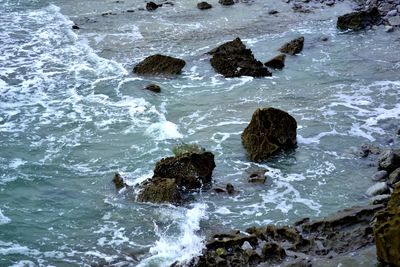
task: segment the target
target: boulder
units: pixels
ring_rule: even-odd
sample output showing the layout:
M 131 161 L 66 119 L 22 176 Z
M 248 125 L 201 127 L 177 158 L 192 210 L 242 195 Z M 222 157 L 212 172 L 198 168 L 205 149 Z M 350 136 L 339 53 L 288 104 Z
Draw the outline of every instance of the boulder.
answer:
M 296 136 L 297 126 L 296 120 L 286 112 L 275 108 L 265 108 L 263 109 L 258 109 L 255 111 L 249 124 L 245 129 L 241 136 L 242 142 L 251 160 L 257 162 L 265 160 L 269 157 L 278 153 L 283 150 L 287 150 L 295 148 L 297 144 Z
M 210 152 L 205 152 L 201 153 L 186 153 L 182 155 L 174 157 L 168 157 L 160 160 L 156 165 L 154 171 L 154 177 L 159 177 L 174 178 L 177 185 L 180 189 L 184 189 L 188 190 L 193 189 L 200 188 L 204 185 L 210 183 L 211 181 L 212 172 L 215 167 L 214 155 Z
M 153 2 L 149 2 L 147 3 L 146 4 L 146 10 L 150 11 L 154 11 L 155 10 L 162 5 L 157 5 L 157 4 Z
M 212 8 L 212 5 L 206 2 L 201 2 L 197 4 L 197 8 L 201 10 L 204 10 Z
M 367 189 L 366 194 L 369 196 L 374 196 L 388 193 L 389 191 L 390 193 L 388 185 L 387 186 L 386 182 L 379 182 L 375 184 Z
M 341 30 L 352 30 L 356 31 L 364 29 L 367 27 L 371 27 L 372 25 L 376 25 L 381 19 L 378 9 L 375 7 L 370 10 L 366 11 L 358 11 L 346 14 L 342 16 L 338 17 L 337 24 L 337 28 Z
M 159 86 L 155 84 L 150 84 L 146 86 L 145 89 L 156 93 L 160 93 L 161 91 L 161 90 L 160 86 Z
M 113 177 L 112 181 L 115 185 L 116 189 L 121 189 L 125 187 L 126 185 L 122 177 L 119 173 L 115 173 L 114 177 Z
M 300 53 L 302 51 L 304 44 L 304 37 L 298 37 L 300 38 L 293 39 L 293 40 L 289 42 L 284 44 L 279 50 L 281 52 L 286 54 L 293 55 Z
M 388 183 L 391 185 L 393 185 L 399 182 L 400 180 L 400 168 L 395 169 L 391 174 L 390 172 Z
M 152 178 L 146 181 L 139 185 L 139 192 L 137 196 L 137 201 L 141 202 L 164 203 L 180 204 L 182 200 L 182 197 L 177 185 L 175 179 L 171 178 L 160 178 Z
M 379 261 L 388 265 L 396 267 L 400 267 L 400 199 L 400 186 L 398 185 L 395 189 L 393 193 L 386 209 L 376 214 L 376 221 L 374 227 L 374 233 L 377 255 Z
M 251 76 L 255 77 L 272 76 L 268 69 L 264 67 L 262 63 L 254 58 L 252 51 L 245 46 L 239 38 L 236 38 L 235 40 L 225 43 L 214 49 L 208 53 L 213 56 L 210 61 L 212 66 L 217 73 L 221 74 L 225 77 L 230 77 Z
M 283 69 L 283 68 L 285 65 L 285 60 L 286 56 L 285 54 L 281 54 L 264 63 L 265 66 L 276 69 Z
M 265 169 L 262 169 L 255 171 L 250 174 L 248 178 L 248 182 L 253 183 L 264 184 L 266 180 L 265 172 L 266 174 L 267 170 Z
M 220 4 L 225 6 L 234 5 L 234 0 L 219 0 L 219 2 Z
M 148 57 L 139 63 L 134 67 L 133 72 L 138 74 L 145 75 L 174 75 L 179 74 L 185 65 L 186 64 L 184 60 L 164 55 L 157 54 Z
M 379 159 L 379 169 L 381 170 L 385 170 L 389 173 L 400 167 L 400 151 L 398 150 L 394 150 L 390 149 L 381 154 L 381 155 Z
M 373 175 L 372 180 L 374 181 L 378 181 L 385 180 L 387 178 L 388 174 L 388 172 L 384 170 L 382 170 L 377 172 Z

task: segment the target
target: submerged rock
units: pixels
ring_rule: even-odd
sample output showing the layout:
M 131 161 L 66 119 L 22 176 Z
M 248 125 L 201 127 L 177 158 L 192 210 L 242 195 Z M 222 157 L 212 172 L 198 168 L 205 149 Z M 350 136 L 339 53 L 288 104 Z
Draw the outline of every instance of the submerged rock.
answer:
M 153 2 L 149 2 L 147 3 L 146 4 L 146 10 L 150 11 L 154 11 L 155 10 L 159 7 L 163 5 L 159 5 Z
M 304 43 L 304 37 L 299 37 L 283 45 L 279 50 L 281 52 L 286 54 L 293 55 L 300 53 L 303 49 Z
M 145 89 L 156 93 L 160 93 L 161 91 L 161 90 L 160 86 L 159 86 L 155 84 L 150 84 L 146 86 Z
M 234 5 L 234 0 L 219 0 L 218 2 L 222 5 L 229 6 L 230 5 Z
M 163 203 L 180 204 L 182 200 L 182 197 L 177 185 L 175 179 L 171 178 L 162 178 L 156 177 L 158 178 L 153 178 L 146 181 L 139 185 L 139 192 L 137 196 L 137 201 L 142 202 Z
M 115 173 L 115 174 L 112 180 L 115 185 L 116 189 L 121 189 L 126 186 L 126 185 L 122 177 L 119 173 Z
M 248 178 L 248 182 L 253 183 L 255 183 L 264 184 L 266 180 L 266 175 L 264 174 L 268 171 L 265 169 L 259 169 L 261 170 L 254 171 L 250 174 Z
M 212 5 L 206 2 L 201 2 L 197 4 L 197 8 L 201 10 L 204 10 L 212 8 Z
M 276 69 L 283 69 L 283 68 L 285 65 L 285 60 L 286 56 L 285 54 L 281 54 L 264 63 L 265 66 Z
M 400 199 L 400 184 L 395 189 L 393 193 L 386 209 L 376 214 L 376 222 L 374 226 L 374 234 L 377 254 L 378 260 L 382 262 L 391 266 L 400 267 Z
M 134 73 L 145 75 L 173 75 L 180 74 L 182 69 L 186 64 L 184 60 L 164 55 L 157 54 L 148 57 L 136 65 L 133 70 Z
M 255 77 L 272 76 L 268 69 L 264 67 L 262 63 L 254 58 L 252 51 L 245 46 L 239 38 L 236 38 L 235 40 L 225 43 L 214 49 L 208 53 L 213 56 L 210 61 L 212 66 L 217 73 L 221 74 L 225 77 L 230 77 L 251 76 Z
M 360 11 L 349 13 L 339 17 L 337 21 L 337 28 L 341 29 L 342 30 L 352 30 L 356 31 L 364 29 L 367 27 L 371 27 L 372 25 L 376 25 L 381 19 L 378 9 L 375 7 L 368 11 Z
M 242 142 L 249 155 L 249 156 L 252 161 L 259 162 L 265 160 L 269 157 L 283 150 L 287 150 L 295 148 L 297 144 L 296 136 L 297 126 L 296 120 L 286 112 L 275 108 L 266 108 L 262 109 L 257 109 L 253 115 L 250 124 L 245 129 L 241 136 Z

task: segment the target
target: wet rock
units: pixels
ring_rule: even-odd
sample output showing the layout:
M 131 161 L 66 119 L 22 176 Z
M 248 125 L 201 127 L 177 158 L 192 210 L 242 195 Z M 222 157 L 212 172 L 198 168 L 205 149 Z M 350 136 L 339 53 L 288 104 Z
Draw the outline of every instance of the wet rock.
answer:
M 268 69 L 264 67 L 262 63 L 254 58 L 252 51 L 245 46 L 239 38 L 236 38 L 235 40 L 225 43 L 214 49 L 208 53 L 213 56 L 210 61 L 212 66 L 217 73 L 221 74 L 225 77 L 230 77 L 251 76 L 255 77 L 272 76 Z
M 229 192 L 227 193 L 231 195 L 235 193 L 236 193 L 236 191 L 233 185 L 229 183 L 226 185 L 226 191 Z
M 75 23 L 72 27 L 72 29 L 77 30 L 81 28 L 77 25 Z
M 365 144 L 361 146 L 360 151 L 359 153 L 361 157 L 366 157 L 370 155 L 378 155 L 382 152 L 380 148 L 372 145 Z
M 376 214 L 376 222 L 374 226 L 374 233 L 378 260 L 382 262 L 391 266 L 400 266 L 400 198 L 400 186 L 397 186 L 393 193 L 386 209 Z
M 270 242 L 272 243 L 270 243 L 265 244 L 265 245 L 262 250 L 262 251 L 264 258 L 268 260 L 268 261 L 277 262 L 282 262 L 285 257 L 286 257 L 286 253 L 284 249 L 280 246 L 278 244 Z
M 375 7 L 368 11 L 361 11 L 349 13 L 339 17 L 337 21 L 337 28 L 341 30 L 352 30 L 356 31 L 364 29 L 367 27 L 371 27 L 373 25 L 377 25 L 381 19 L 380 14 L 377 8 Z
M 394 150 L 390 149 L 381 154 L 381 155 L 379 159 L 379 169 L 381 170 L 385 170 L 389 173 L 390 173 L 395 170 L 395 169 L 400 167 L 400 151 L 398 150 Z
M 139 185 L 140 192 L 139 192 L 137 197 L 137 201 L 141 202 L 164 203 L 180 204 L 182 200 L 182 197 L 177 185 L 175 179 L 171 178 L 160 178 L 152 178 L 146 181 Z
M 396 17 L 392 17 L 388 18 L 388 21 L 391 26 L 400 26 L 400 16 L 394 16 Z
M 112 180 L 115 185 L 116 189 L 121 189 L 125 187 L 126 185 L 122 177 L 119 173 L 115 173 L 115 174 Z
M 278 153 L 281 151 L 295 148 L 297 144 L 296 136 L 297 126 L 296 120 L 286 112 L 275 108 L 266 108 L 262 109 L 257 109 L 253 115 L 250 124 L 245 129 L 241 136 L 242 142 L 248 153 L 249 157 L 252 161 L 259 162 L 265 160 L 269 157 Z
M 219 0 L 218 2 L 222 5 L 226 6 L 233 5 L 234 5 L 234 0 Z
M 271 10 L 267 13 L 270 15 L 274 15 L 280 13 L 276 10 Z
M 201 10 L 204 10 L 212 8 L 212 5 L 206 2 L 201 2 L 197 4 L 197 8 Z
M 382 170 L 377 172 L 373 175 L 372 180 L 375 181 L 380 181 L 386 179 L 388 176 L 388 172 L 384 170 Z
M 294 55 L 299 53 L 302 51 L 304 44 L 304 37 L 299 37 L 283 45 L 279 50 L 280 52 L 285 53 L 290 55 Z
M 161 6 L 162 5 L 159 5 L 153 2 L 149 2 L 147 3 L 146 4 L 146 10 L 151 11 L 153 11 L 157 9 L 157 8 Z
M 215 167 L 214 156 L 211 152 L 205 152 L 203 153 L 187 153 L 180 156 L 172 157 L 168 157 L 161 160 L 156 164 L 154 171 L 154 177 L 158 177 L 175 178 L 177 186 L 186 190 L 199 188 L 211 182 L 212 171 Z
M 255 171 L 250 174 L 248 178 L 248 182 L 253 183 L 264 184 L 266 180 L 266 175 L 264 174 L 268 171 L 264 169 L 260 169 L 260 170 Z
M 330 39 L 326 36 L 322 36 L 320 39 L 320 41 L 325 42 L 326 42 Z
M 133 70 L 134 73 L 145 75 L 174 75 L 179 74 L 185 65 L 186 64 L 184 60 L 164 55 L 157 54 L 148 57 L 136 65 Z
M 161 90 L 160 86 L 159 86 L 155 84 L 150 84 L 146 86 L 145 89 L 156 93 L 160 93 L 161 91 Z
M 369 196 L 373 196 L 390 193 L 388 186 L 386 183 L 387 182 L 379 182 L 375 184 L 367 189 L 366 194 Z
M 388 183 L 391 185 L 393 185 L 399 182 L 400 182 L 400 168 L 395 169 L 392 173 L 391 172 L 389 176 Z
M 389 201 L 391 197 L 391 195 L 389 194 L 382 194 L 384 195 L 379 195 L 372 197 L 370 201 L 371 205 L 375 205 L 382 204 L 386 206 Z
M 265 66 L 276 69 L 283 69 L 283 68 L 285 65 L 285 60 L 286 56 L 285 54 L 281 54 L 264 63 Z

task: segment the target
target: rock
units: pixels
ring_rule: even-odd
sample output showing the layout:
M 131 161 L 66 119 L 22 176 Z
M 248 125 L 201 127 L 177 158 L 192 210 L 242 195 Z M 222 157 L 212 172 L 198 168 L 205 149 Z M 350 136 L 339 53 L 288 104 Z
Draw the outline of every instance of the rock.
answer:
M 164 55 L 157 54 L 148 57 L 136 65 L 133 70 L 134 73 L 145 75 L 174 75 L 179 74 L 185 65 L 186 64 L 184 60 Z
M 115 185 L 116 189 L 120 189 L 126 186 L 126 185 L 122 177 L 119 173 L 115 173 L 114 178 L 113 176 L 113 180 L 112 180 Z
M 217 193 L 226 193 L 226 190 L 222 188 L 218 187 L 214 188 L 213 187 L 213 191 Z
M 387 14 L 387 16 L 391 17 L 396 16 L 397 13 L 397 9 L 393 10 L 390 10 Z
M 390 172 L 388 183 L 391 185 L 393 185 L 400 181 L 400 168 L 395 169 L 391 174 Z
M 141 202 L 164 203 L 180 204 L 182 200 L 182 197 L 177 185 L 175 179 L 171 178 L 160 178 L 152 178 L 146 181 L 139 185 L 140 190 L 137 196 L 137 201 Z
M 366 194 L 369 196 L 374 196 L 383 194 L 390 193 L 389 189 L 386 183 L 387 182 L 379 182 L 375 184 L 367 189 Z
M 283 69 L 283 68 L 285 65 L 285 60 L 286 56 L 285 54 L 281 54 L 264 63 L 265 66 L 270 67 L 276 69 Z
M 320 36 L 320 41 L 325 42 L 326 42 L 330 39 L 326 36 L 322 36 L 321 38 Z
M 155 84 L 150 84 L 146 86 L 145 89 L 156 93 L 160 93 L 161 91 L 161 90 L 160 86 L 159 86 Z
M 72 29 L 73 29 L 77 30 L 81 28 L 77 25 L 75 23 L 72 27 Z
M 219 0 L 218 2 L 222 5 L 226 6 L 233 5 L 234 5 L 234 1 L 232 0 Z
M 153 2 L 149 2 L 147 3 L 146 4 L 146 10 L 150 11 L 154 11 L 155 10 L 162 5 L 157 5 L 157 4 Z
M 262 253 L 265 259 L 268 259 L 268 261 L 279 262 L 277 263 L 284 261 L 282 260 L 286 257 L 286 253 L 284 249 L 276 243 L 271 242 L 266 244 L 265 244 L 263 248 L 262 249 Z
M 396 150 L 397 151 L 390 149 L 382 153 L 382 154 L 379 159 L 379 169 L 381 170 L 385 170 L 389 173 L 390 173 L 395 170 L 395 169 L 400 167 L 400 151 Z
M 246 250 L 251 249 L 249 250 L 253 249 L 253 248 L 248 241 L 245 241 L 241 247 L 242 250 Z
M 233 185 L 229 183 L 226 185 L 226 189 L 228 193 L 228 194 L 232 195 L 232 194 L 236 193 L 236 192 Z
M 388 20 L 389 24 L 392 26 L 400 26 L 400 16 L 396 16 L 394 17 L 390 17 Z
M 275 108 L 265 108 L 263 109 L 258 109 L 255 111 L 249 124 L 245 129 L 241 136 L 242 142 L 249 155 L 249 156 L 252 161 L 259 162 L 265 160 L 269 157 L 278 153 L 283 150 L 294 149 L 297 145 L 296 135 L 297 127 L 297 123 L 295 119 L 286 112 Z
M 368 11 L 361 11 L 349 13 L 339 17 L 337 21 L 337 28 L 341 30 L 351 30 L 358 31 L 370 26 L 375 25 L 379 22 L 381 18 L 378 9 L 375 7 Z
M 378 195 L 371 198 L 370 203 L 372 205 L 376 205 L 380 204 L 387 205 L 387 204 L 389 201 L 391 197 L 391 195 L 389 194 L 384 194 L 382 195 Z
M 393 26 L 387 25 L 385 27 L 385 32 L 389 32 L 387 33 L 392 32 L 394 31 L 394 30 Z
M 304 44 L 304 37 L 299 37 L 283 45 L 279 50 L 280 52 L 285 53 L 290 55 L 294 55 L 299 53 L 302 51 Z
M 251 76 L 256 77 L 271 76 L 271 74 L 267 68 L 263 67 L 263 64 L 254 58 L 251 50 L 246 48 L 246 47 L 238 37 L 235 40 L 225 43 L 214 49 L 208 53 L 213 56 L 210 61 L 212 66 L 217 73 L 221 74 L 225 77 L 230 77 Z
M 376 214 L 376 221 L 374 227 L 374 234 L 377 254 L 378 260 L 382 262 L 391 266 L 400 267 L 400 199 L 400 186 L 397 186 L 393 193 L 386 209 Z
M 177 186 L 181 189 L 187 190 L 200 188 L 205 185 L 211 182 L 212 171 L 215 167 L 214 156 L 211 152 L 205 152 L 201 153 L 187 153 L 180 156 L 174 157 L 168 157 L 160 160 L 156 165 L 154 171 L 154 177 L 175 178 Z
M 388 172 L 384 170 L 382 170 L 377 172 L 373 175 L 372 180 L 375 181 L 380 181 L 386 179 L 387 175 L 388 177 Z
M 260 169 L 260 170 L 252 172 L 249 176 L 248 178 L 248 182 L 252 183 L 256 183 L 263 184 L 265 183 L 266 179 L 265 173 L 268 171 L 264 169 Z
M 201 10 L 204 10 L 212 8 L 212 5 L 206 2 L 201 2 L 197 4 L 197 8 Z
M 270 15 L 278 14 L 279 12 L 276 10 L 271 10 L 267 13 Z
M 361 157 L 366 157 L 370 155 L 378 155 L 382 152 L 380 148 L 372 145 L 365 144 L 361 146 L 360 151 L 359 153 Z

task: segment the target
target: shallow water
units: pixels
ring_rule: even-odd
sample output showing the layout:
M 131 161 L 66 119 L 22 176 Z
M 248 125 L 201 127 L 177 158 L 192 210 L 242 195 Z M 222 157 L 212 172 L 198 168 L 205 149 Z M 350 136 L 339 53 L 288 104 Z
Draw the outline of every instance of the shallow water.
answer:
M 208 233 L 271 223 L 291 223 L 303 217 L 320 217 L 352 205 L 369 203 L 364 193 L 372 183 L 371 177 L 375 169 L 368 160 L 360 159 L 355 152 L 364 142 L 390 146 L 399 143 L 395 133 L 399 124 L 400 111 L 399 96 L 400 82 L 398 74 L 400 66 L 399 32 L 387 33 L 381 28 L 357 33 L 339 33 L 335 27 L 335 17 L 351 10 L 351 4 L 345 3 L 310 14 L 293 14 L 285 3 L 273 1 L 253 1 L 224 8 L 215 3 L 212 10 L 198 11 L 192 1 L 177 1 L 174 6 L 165 6 L 152 13 L 138 10 L 144 4 L 140 1 L 58 1 L 24 1 L 0 0 L 0 266 L 89 266 L 96 263 L 117 266 L 167 266 L 177 260 L 184 260 L 198 254 Z M 161 158 L 172 154 L 171 147 L 182 142 L 196 142 L 216 154 L 216 166 L 213 175 L 214 184 L 223 186 L 230 181 L 240 192 L 239 196 L 229 197 L 203 192 L 196 195 L 194 201 L 183 207 L 134 203 L 124 192 L 116 192 L 110 181 L 115 171 L 122 172 L 132 185 L 152 176 L 153 165 Z M 288 111 L 298 122 L 298 147 L 295 152 L 278 156 L 262 164 L 249 163 L 239 137 L 257 107 L 271 106 Z M 273 72 L 272 78 L 253 79 L 249 77 L 226 79 L 214 72 L 205 53 L 219 44 L 239 36 L 262 62 L 276 55 L 281 44 L 300 35 L 305 37 L 305 48 L 300 55 L 287 58 L 285 70 Z M 132 67 L 140 60 L 153 53 L 162 53 L 183 58 L 187 63 L 182 75 L 173 79 L 140 77 L 131 73 Z M 267 185 L 249 185 L 246 180 L 246 170 L 258 167 L 268 168 L 272 183 Z M 141 89 L 152 81 L 162 86 L 162 93 L 158 95 Z M 276 16 L 266 15 L 272 8 L 281 12 Z M 70 29 L 74 21 L 82 28 L 77 31 Z M 327 42 L 320 42 L 320 36 L 330 37 Z M 117 15 L 100 15 L 111 11 Z

